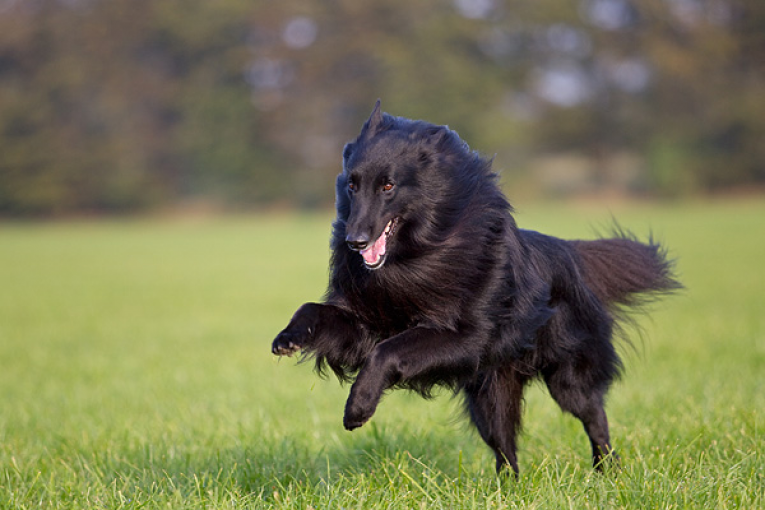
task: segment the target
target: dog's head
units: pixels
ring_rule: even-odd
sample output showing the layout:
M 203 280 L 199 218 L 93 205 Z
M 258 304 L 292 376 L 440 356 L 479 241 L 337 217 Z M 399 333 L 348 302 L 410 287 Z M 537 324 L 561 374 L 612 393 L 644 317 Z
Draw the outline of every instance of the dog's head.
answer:
M 379 99 L 371 115 L 364 125 L 358 138 L 345 146 L 343 154 L 343 170 L 336 180 L 336 200 L 339 228 L 344 227 L 344 241 L 350 249 L 359 252 L 367 269 L 380 269 L 396 250 L 396 238 L 400 231 L 411 228 L 413 223 L 428 222 L 426 203 L 438 195 L 443 195 L 443 191 L 435 188 L 443 187 L 448 180 L 434 174 L 437 168 L 445 167 L 438 163 L 450 153 L 450 145 L 457 145 L 460 151 L 465 151 L 464 143 L 447 127 L 395 117 L 382 112 Z

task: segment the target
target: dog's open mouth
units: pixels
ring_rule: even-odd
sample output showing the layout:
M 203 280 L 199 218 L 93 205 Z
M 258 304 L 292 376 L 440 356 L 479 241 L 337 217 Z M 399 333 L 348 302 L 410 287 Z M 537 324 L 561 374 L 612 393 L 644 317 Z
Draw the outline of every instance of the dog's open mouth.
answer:
M 360 251 L 365 264 L 368 268 L 373 270 L 381 268 L 385 262 L 386 257 L 387 243 L 388 241 L 394 233 L 397 225 L 397 217 L 389 221 L 380 237 L 367 249 Z

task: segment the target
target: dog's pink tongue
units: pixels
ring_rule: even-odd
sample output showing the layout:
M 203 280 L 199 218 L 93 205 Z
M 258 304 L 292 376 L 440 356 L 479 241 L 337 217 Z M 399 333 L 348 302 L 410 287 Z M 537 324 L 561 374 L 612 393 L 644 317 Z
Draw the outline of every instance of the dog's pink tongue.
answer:
M 380 258 L 385 254 L 386 248 L 386 237 L 384 232 L 375 242 L 372 246 L 367 249 L 360 252 L 365 261 L 369 265 L 374 265 L 379 262 Z

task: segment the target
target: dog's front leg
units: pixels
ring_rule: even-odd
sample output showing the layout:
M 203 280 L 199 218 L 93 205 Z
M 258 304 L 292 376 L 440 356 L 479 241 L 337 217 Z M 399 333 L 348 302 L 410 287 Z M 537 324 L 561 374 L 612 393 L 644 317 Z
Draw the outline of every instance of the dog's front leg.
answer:
M 384 391 L 394 384 L 397 377 L 395 368 L 392 364 L 394 356 L 385 354 L 379 345 L 366 361 L 351 388 L 350 394 L 346 404 L 344 416 L 344 427 L 348 430 L 352 430 L 361 426 L 369 420 L 376 410 Z
M 361 426 L 369 420 L 376 410 L 384 391 L 399 383 L 423 377 L 439 381 L 445 381 L 474 373 L 477 369 L 480 351 L 468 347 L 475 344 L 470 341 L 470 333 L 466 331 L 447 331 L 422 327 L 415 327 L 379 343 L 366 360 L 353 385 L 345 408 L 344 425 L 346 429 L 352 430 Z

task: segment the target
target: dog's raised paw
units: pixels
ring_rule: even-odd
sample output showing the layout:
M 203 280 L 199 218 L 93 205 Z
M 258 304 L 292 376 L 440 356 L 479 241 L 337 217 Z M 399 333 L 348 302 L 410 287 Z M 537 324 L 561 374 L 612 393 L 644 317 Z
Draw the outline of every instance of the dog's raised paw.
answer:
M 301 345 L 295 342 L 294 336 L 288 333 L 281 333 L 274 341 L 272 345 L 272 354 L 280 356 L 291 356 L 301 350 Z

